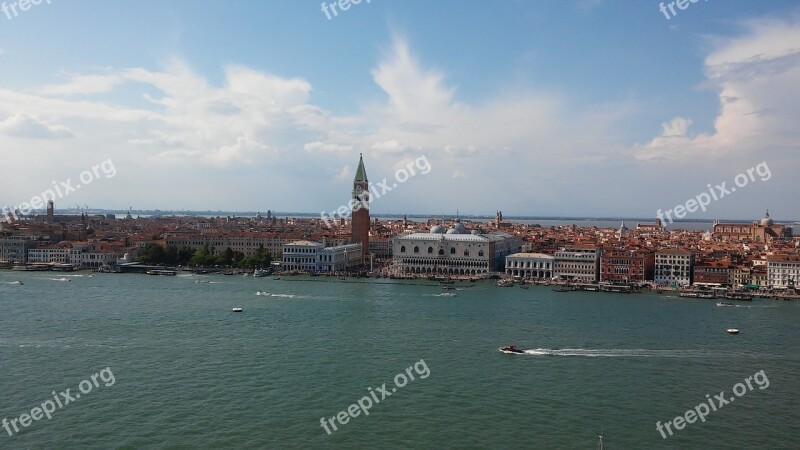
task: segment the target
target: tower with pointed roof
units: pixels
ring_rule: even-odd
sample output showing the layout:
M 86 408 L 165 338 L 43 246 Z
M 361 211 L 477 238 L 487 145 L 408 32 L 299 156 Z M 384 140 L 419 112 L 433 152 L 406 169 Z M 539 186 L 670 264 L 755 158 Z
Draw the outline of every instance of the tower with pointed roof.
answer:
M 360 155 L 359 163 L 353 183 L 352 200 L 353 207 L 351 233 L 351 239 L 353 243 L 362 243 L 362 264 L 367 262 L 369 251 L 369 234 L 370 226 L 369 203 L 370 197 L 369 188 L 369 184 L 363 160 L 363 155 Z

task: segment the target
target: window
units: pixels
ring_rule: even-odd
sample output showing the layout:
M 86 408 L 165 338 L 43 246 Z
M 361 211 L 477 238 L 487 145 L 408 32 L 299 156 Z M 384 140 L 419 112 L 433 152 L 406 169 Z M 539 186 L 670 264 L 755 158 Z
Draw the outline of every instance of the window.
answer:
M 484 255 L 484 251 L 482 250 L 480 250 L 478 255 L 479 257 L 483 257 Z
M 429 254 L 433 254 L 433 249 L 432 247 L 428 247 L 427 253 Z
M 450 254 L 453 255 L 457 252 L 456 251 L 454 247 L 450 249 Z
M 443 249 L 439 249 L 438 254 L 439 256 L 443 256 L 444 255 L 444 251 Z
M 415 255 L 417 253 L 419 253 L 419 247 L 417 246 L 414 247 L 414 251 Z
M 467 257 L 471 256 L 470 255 L 470 254 L 469 250 L 465 250 L 464 252 L 464 256 Z
M 401 246 L 400 252 L 403 253 L 407 252 L 406 251 L 406 247 L 405 246 Z

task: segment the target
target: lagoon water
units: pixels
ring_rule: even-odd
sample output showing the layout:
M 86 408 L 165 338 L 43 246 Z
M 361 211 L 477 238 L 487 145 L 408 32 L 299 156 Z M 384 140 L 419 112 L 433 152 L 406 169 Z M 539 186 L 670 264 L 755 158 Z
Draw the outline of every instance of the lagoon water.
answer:
M 350 280 L 291 277 L 283 279 L 219 276 L 65 275 L 71 282 L 56 281 L 62 274 L 0 272 L 0 418 L 16 418 L 69 387 L 74 396 L 81 381 L 108 367 L 114 374 L 114 385 L 100 386 L 11 437 L 0 428 L 0 448 L 593 448 L 602 428 L 608 448 L 800 448 L 800 303 L 759 300 L 732 308 L 717 307 L 714 300 L 683 299 L 652 294 L 557 293 L 545 287 L 497 288 L 492 283 L 458 284 L 457 297 L 441 297 L 441 287 L 429 282 L 410 284 L 385 280 Z M 733 386 L 762 369 L 770 383 L 766 389 L 754 389 L 665 440 L 656 429 L 656 421 L 666 422 L 723 391 L 730 398 Z M 328 436 L 320 425 L 320 417 L 332 417 L 377 388 L 422 359 L 430 376 L 418 378 Z M 510 342 L 530 351 L 525 355 L 502 355 L 497 348 Z M 725 334 L 728 327 L 740 328 L 740 335 Z

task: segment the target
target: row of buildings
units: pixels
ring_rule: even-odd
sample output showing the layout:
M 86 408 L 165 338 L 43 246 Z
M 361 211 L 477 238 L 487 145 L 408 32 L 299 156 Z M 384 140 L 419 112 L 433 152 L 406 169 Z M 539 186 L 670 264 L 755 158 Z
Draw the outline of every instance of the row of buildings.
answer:
M 792 288 L 800 283 L 800 255 L 775 255 L 752 261 L 746 265 L 731 264 L 730 260 L 705 260 L 697 261 L 694 253 L 684 250 L 673 250 L 655 251 L 637 250 L 625 251 L 613 250 L 606 252 L 601 249 L 568 249 L 564 248 L 552 255 L 537 253 L 518 253 L 506 257 L 505 271 L 507 275 L 535 279 L 554 279 L 584 283 L 605 283 L 620 284 L 654 282 L 660 285 L 683 286 L 714 286 Z

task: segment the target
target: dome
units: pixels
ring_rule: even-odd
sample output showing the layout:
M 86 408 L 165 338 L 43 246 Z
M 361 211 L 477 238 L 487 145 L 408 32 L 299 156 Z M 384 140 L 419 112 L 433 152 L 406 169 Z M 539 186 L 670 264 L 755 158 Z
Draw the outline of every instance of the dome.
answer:
M 443 226 L 439 225 L 438 225 L 431 227 L 430 232 L 432 234 L 443 234 L 447 231 L 446 230 Z
M 465 226 L 461 223 L 459 219 L 456 219 L 453 226 L 450 229 L 455 231 L 453 233 L 449 233 L 449 230 L 448 232 L 449 234 L 466 234 L 468 233 Z
M 760 221 L 761 226 L 765 226 L 766 227 L 771 226 L 774 224 L 773 220 L 769 217 L 769 212 L 767 211 L 764 218 Z
M 456 228 L 451 228 L 447 230 L 446 234 L 450 235 L 453 234 L 460 234 Z
M 474 230 L 471 230 L 470 234 L 474 235 L 478 235 L 481 234 L 480 230 L 476 229 L 472 229 Z

